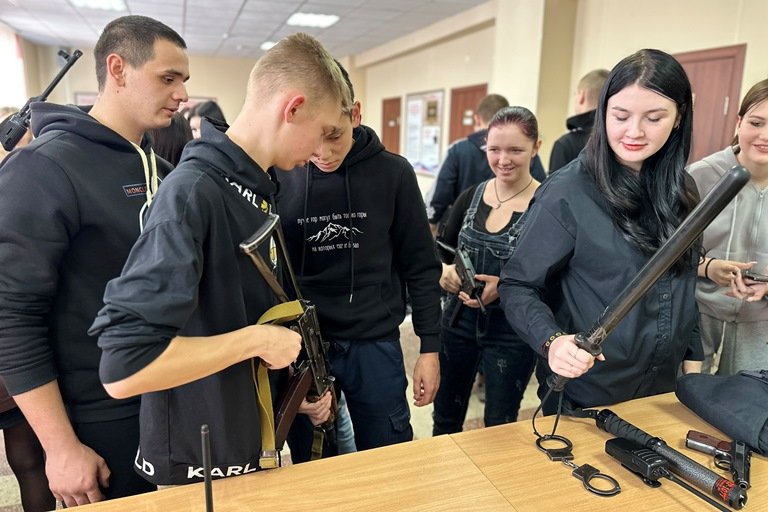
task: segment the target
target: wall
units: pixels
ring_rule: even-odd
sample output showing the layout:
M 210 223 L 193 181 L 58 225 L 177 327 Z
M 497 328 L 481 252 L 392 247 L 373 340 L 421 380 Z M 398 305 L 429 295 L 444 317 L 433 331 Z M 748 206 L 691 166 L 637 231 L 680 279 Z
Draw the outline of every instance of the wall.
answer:
M 444 91 L 443 115 L 441 144 L 442 148 L 441 155 L 445 151 L 449 124 L 449 102 L 451 89 L 476 84 L 490 82 L 492 75 L 491 53 L 486 50 L 492 47 L 494 32 L 494 27 L 487 27 L 446 42 L 420 50 L 404 56 L 365 68 L 366 82 L 366 103 L 363 112 L 363 122 L 380 132 L 382 125 L 381 101 L 386 98 L 402 96 L 405 109 L 405 95 L 436 90 Z M 401 149 L 405 147 L 404 114 L 401 126 Z M 496 92 L 490 88 L 489 92 Z
M 544 13 L 543 32 L 546 36 L 542 41 L 540 70 L 538 86 L 538 102 L 535 112 L 539 125 L 540 136 L 542 143 L 539 153 L 543 161 L 545 168 L 549 169 L 549 157 L 554 141 L 566 131 L 565 119 L 572 111 L 569 102 L 573 99 L 576 86 L 571 87 L 570 82 L 573 54 L 571 50 L 575 34 L 575 22 L 577 14 L 577 0 L 547 0 Z
M 666 0 L 644 0 L 641 4 L 627 0 L 579 0 L 571 75 L 571 84 L 574 88 L 580 76 L 592 69 L 600 67 L 610 68 L 622 58 L 641 48 L 654 47 L 671 53 L 675 53 L 747 43 L 744 78 L 742 84 L 742 94 L 754 83 L 768 76 L 768 64 L 764 57 L 768 48 L 768 40 L 765 36 L 765 21 L 768 17 L 768 2 L 760 0 L 685 0 L 673 2 Z
M 218 58 L 203 56 L 190 56 L 190 79 L 187 83 L 187 91 L 190 96 L 216 97 L 226 116 L 231 121 L 241 108 L 247 81 L 251 68 L 255 63 L 254 59 Z M 25 42 L 23 47 L 27 77 L 28 95 L 37 95 L 45 88 L 61 67 L 61 60 L 57 55 L 58 48 Z M 97 93 L 97 83 L 95 73 L 95 63 L 91 49 L 82 48 L 83 54 L 49 97 L 49 101 L 59 103 L 74 103 L 74 94 L 84 92 Z
M 657 47 L 673 53 L 748 43 L 742 91 L 768 75 L 768 40 L 765 36 L 765 21 L 768 17 L 768 2 L 761 0 L 646 0 L 640 4 L 629 0 L 492 0 L 486 3 L 387 44 L 340 60 L 348 67 L 363 105 L 364 122 L 379 131 L 381 127 L 381 100 L 386 98 L 437 89 L 445 90 L 444 133 L 448 131 L 449 93 L 451 88 L 489 82 L 489 91 L 504 94 L 512 101 L 532 108 L 539 118 L 541 136 L 544 142 L 541 155 L 546 163 L 552 142 L 565 131 L 564 119 L 573 112 L 573 94 L 578 80 L 584 73 L 599 67 L 611 67 L 623 57 L 643 47 Z M 192 77 L 188 85 L 190 96 L 217 96 L 228 118 L 239 111 L 248 74 L 254 62 L 246 59 L 228 59 L 192 56 L 190 62 Z M 29 94 L 39 94 L 60 67 L 55 49 L 24 42 Z M 72 102 L 74 92 L 96 92 L 92 58 L 88 50 L 51 97 L 52 101 Z

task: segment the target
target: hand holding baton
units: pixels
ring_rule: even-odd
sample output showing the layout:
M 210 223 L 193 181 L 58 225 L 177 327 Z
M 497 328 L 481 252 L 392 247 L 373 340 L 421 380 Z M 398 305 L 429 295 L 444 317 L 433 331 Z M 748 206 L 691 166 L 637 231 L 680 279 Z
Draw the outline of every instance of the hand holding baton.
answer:
M 707 195 L 694 209 L 630 282 L 606 308 L 592 329 L 587 333 L 576 333 L 575 338 L 576 345 L 596 357 L 602 353 L 602 343 L 624 317 L 656 282 L 689 248 L 711 222 L 730 202 L 750 179 L 750 173 L 744 167 L 737 165 L 730 169 L 715 185 Z M 553 391 L 562 391 L 569 378 L 553 374 L 547 382 Z

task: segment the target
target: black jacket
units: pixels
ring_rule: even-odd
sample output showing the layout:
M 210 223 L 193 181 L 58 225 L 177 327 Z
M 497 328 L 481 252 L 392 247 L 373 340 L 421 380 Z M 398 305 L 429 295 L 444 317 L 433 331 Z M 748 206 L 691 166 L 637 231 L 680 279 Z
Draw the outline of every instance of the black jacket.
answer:
M 225 333 L 256 323 L 261 314 L 276 301 L 251 260 L 239 250 L 239 244 L 252 235 L 264 222 L 276 186 L 247 154 L 205 120 L 201 139 L 188 143 L 176 170 L 164 181 L 150 208 L 146 226 L 132 251 L 121 276 L 107 284 L 103 306 L 90 332 L 98 337 L 102 350 L 101 377 L 104 382 L 114 382 L 137 372 L 155 359 L 175 336 L 209 336 Z M 261 438 L 251 360 L 231 366 L 213 375 L 166 391 L 142 395 L 140 452 L 137 464 L 146 479 L 157 484 L 183 484 L 201 480 L 200 425 L 209 424 L 214 476 L 226 476 L 257 470 Z M 268 244 L 264 244 L 263 257 L 268 257 Z
M 405 292 L 407 287 L 412 303 L 414 331 L 421 339 L 421 352 L 439 352 L 440 298 L 439 279 L 441 271 L 414 171 L 404 158 L 386 151 L 373 130 L 364 125 L 354 130 L 355 143 L 339 169 L 332 173 L 324 173 L 312 164 L 279 175 L 281 186 L 279 202 L 288 248 L 304 296 L 316 304 L 324 337 L 330 340 L 378 340 L 399 338 L 398 328 L 405 315 Z
M 515 251 L 502 272 L 499 291 L 503 308 L 510 323 L 533 349 L 543 355 L 542 346 L 555 332 L 588 333 L 605 309 L 633 278 L 649 259 L 626 240 L 614 225 L 595 183 L 589 175 L 583 155 L 550 178 L 536 191 Z M 682 275 L 665 274 L 630 311 L 607 338 L 602 346 L 606 362 L 599 361 L 584 375 L 567 383 L 566 393 L 578 406 L 606 405 L 673 390 L 680 363 L 684 360 L 702 360 L 703 356 L 698 327 L 698 313 L 695 299 L 696 265 L 692 261 L 690 268 Z
M 472 186 L 495 177 L 488 163 L 486 152 L 486 145 L 487 129 L 482 129 L 451 145 L 442 164 L 435 183 L 434 192 L 431 199 L 429 217 L 431 223 L 436 224 L 447 220 L 446 213 L 448 209 L 455 201 L 461 192 Z M 542 183 L 547 176 L 537 154 L 531 162 L 531 175 L 538 181 Z
M 566 122 L 569 132 L 563 135 L 555 141 L 550 155 L 549 170 L 550 175 L 554 172 L 563 167 L 576 158 L 585 146 L 591 133 L 594 123 L 595 110 L 593 110 L 567 118 Z
M 34 389 L 58 378 L 64 401 L 73 420 L 79 422 L 104 421 L 138 414 L 139 399 L 115 400 L 107 395 L 98 378 L 99 351 L 96 341 L 85 333 L 102 304 L 104 288 L 108 280 L 118 275 L 132 246 L 140 232 L 140 216 L 147 202 L 144 166 L 138 151 L 131 143 L 78 108 L 35 102 L 32 106 L 32 128 L 36 138 L 31 144 L 14 152 L 7 158 L 0 171 L 0 329 L 0 371 L 11 394 L 17 394 Z M 171 167 L 158 158 L 159 173 L 163 176 Z

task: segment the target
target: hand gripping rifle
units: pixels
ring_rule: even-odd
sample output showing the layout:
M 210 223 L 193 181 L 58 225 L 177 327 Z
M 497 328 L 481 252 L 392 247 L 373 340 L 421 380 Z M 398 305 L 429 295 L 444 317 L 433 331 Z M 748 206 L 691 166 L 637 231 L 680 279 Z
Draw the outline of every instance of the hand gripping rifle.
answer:
M 44 91 L 38 96 L 33 97 L 29 99 L 19 112 L 5 119 L 0 126 L 0 142 L 6 151 L 12 151 L 27 131 L 29 127 L 31 115 L 30 108 L 31 103 L 46 101 L 51 92 L 82 54 L 81 50 L 76 50 L 70 55 L 63 50 L 59 50 L 58 55 L 65 59 L 65 64 Z
M 656 282 L 683 254 L 694 242 L 714 219 L 750 179 L 750 174 L 744 167 L 737 165 L 730 169 L 716 184 L 644 266 L 632 280 L 606 308 L 589 333 L 576 333 L 575 338 L 576 345 L 596 357 L 602 352 L 602 343 L 624 317 Z M 562 391 L 569 378 L 553 374 L 548 381 L 551 391 Z
M 475 280 L 476 273 L 471 260 L 466 252 L 460 248 L 454 248 L 438 240 L 437 243 L 440 247 L 455 256 L 455 269 L 461 283 L 460 290 L 466 293 L 469 297 L 478 301 L 479 306 L 481 313 L 485 314 L 486 310 L 481 298 L 486 282 Z M 449 326 L 454 327 L 463 309 L 464 304 L 459 301 L 449 321 Z
M 315 431 L 327 434 L 331 440 L 335 439 L 335 418 L 338 406 L 332 385 L 334 381 L 327 358 L 328 345 L 322 339 L 315 306 L 308 301 L 303 299 L 287 254 L 285 242 L 278 215 L 270 213 L 266 222 L 249 238 L 240 244 L 241 251 L 249 256 L 267 283 L 280 301 L 285 304 L 291 303 L 284 289 L 258 251 L 259 246 L 268 240 L 275 239 L 278 256 L 282 261 L 297 297 L 292 303 L 300 306 L 295 315 L 285 318 L 275 318 L 273 323 L 284 323 L 292 329 L 301 334 L 303 342 L 301 352 L 288 382 L 288 388 L 281 398 L 275 418 L 275 445 L 280 448 L 285 441 L 290 427 L 304 398 L 311 402 L 319 399 L 329 389 L 333 395 L 331 417 L 323 424 L 317 427 Z

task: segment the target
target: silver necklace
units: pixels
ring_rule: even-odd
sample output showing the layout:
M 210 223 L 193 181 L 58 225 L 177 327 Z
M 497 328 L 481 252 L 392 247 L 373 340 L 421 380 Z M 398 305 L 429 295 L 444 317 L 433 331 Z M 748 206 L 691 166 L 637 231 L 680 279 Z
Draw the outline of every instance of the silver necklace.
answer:
M 497 203 L 494 208 L 499 209 L 503 203 L 507 202 L 516 197 L 526 190 L 532 183 L 533 179 L 531 176 L 529 183 L 519 191 L 515 193 L 511 196 L 503 200 L 500 198 L 497 190 L 496 179 L 493 180 L 493 186 Z

